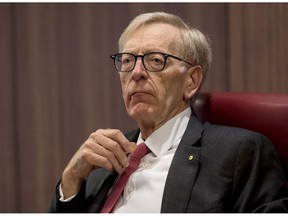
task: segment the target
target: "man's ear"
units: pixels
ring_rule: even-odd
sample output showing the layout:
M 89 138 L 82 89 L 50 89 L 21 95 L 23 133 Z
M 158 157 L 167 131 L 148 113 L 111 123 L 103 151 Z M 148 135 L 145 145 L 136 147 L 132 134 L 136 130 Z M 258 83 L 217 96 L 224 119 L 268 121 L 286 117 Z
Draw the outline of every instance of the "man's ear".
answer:
M 187 70 L 187 83 L 186 88 L 184 94 L 185 101 L 186 100 L 188 100 L 193 97 L 193 96 L 198 90 L 201 85 L 201 84 L 203 80 L 203 71 L 201 66 L 193 66 Z

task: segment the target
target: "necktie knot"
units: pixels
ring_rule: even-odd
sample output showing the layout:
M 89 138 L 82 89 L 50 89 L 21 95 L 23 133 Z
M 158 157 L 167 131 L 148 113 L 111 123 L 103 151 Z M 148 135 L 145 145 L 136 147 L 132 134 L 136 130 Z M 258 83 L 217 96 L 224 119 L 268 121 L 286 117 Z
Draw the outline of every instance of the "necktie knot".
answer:
M 135 150 L 131 153 L 130 157 L 133 157 L 139 159 L 143 158 L 144 156 L 150 152 L 150 150 L 146 145 L 145 143 L 140 143 Z

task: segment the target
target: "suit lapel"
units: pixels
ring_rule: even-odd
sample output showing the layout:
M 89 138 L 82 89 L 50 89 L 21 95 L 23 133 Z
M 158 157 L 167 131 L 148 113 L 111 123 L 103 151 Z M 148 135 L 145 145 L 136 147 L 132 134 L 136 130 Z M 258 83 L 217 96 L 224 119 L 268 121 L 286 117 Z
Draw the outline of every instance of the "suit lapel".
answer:
M 201 122 L 194 116 L 192 116 L 189 122 L 186 130 L 173 158 L 168 174 L 165 185 L 162 203 L 161 212 L 164 213 L 175 213 L 186 212 L 187 207 L 192 191 L 194 183 L 198 169 L 199 162 L 201 149 L 201 135 L 203 130 L 203 126 Z
M 137 142 L 138 137 L 140 132 L 140 129 L 136 129 L 127 133 L 125 133 L 125 137 L 131 142 Z

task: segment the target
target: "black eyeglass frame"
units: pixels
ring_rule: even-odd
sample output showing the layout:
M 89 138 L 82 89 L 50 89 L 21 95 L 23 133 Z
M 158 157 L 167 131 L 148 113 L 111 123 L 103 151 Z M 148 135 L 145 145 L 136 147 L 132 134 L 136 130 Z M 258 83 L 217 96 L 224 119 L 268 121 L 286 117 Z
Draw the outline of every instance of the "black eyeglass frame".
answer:
M 167 60 L 170 57 L 180 61 L 182 61 L 192 66 L 194 66 L 193 64 L 176 56 L 173 55 L 160 52 L 152 52 L 146 53 L 143 55 L 135 55 L 132 53 L 125 52 L 123 53 L 117 53 L 109 57 L 113 60 L 114 64 L 115 67 L 118 72 L 130 72 L 134 69 L 138 58 L 141 58 L 142 63 L 144 67 L 147 71 L 154 72 L 159 72 L 163 70 L 165 68 Z M 158 70 L 154 71 L 152 70 L 148 70 L 145 65 L 144 61 L 144 57 L 150 54 L 160 54 L 164 56 L 164 63 L 162 68 Z M 121 54 L 128 54 L 134 56 L 135 59 L 134 64 L 134 66 L 130 69 L 132 70 L 125 71 L 121 71 L 121 70 L 117 68 L 116 63 L 117 59 L 116 57 Z

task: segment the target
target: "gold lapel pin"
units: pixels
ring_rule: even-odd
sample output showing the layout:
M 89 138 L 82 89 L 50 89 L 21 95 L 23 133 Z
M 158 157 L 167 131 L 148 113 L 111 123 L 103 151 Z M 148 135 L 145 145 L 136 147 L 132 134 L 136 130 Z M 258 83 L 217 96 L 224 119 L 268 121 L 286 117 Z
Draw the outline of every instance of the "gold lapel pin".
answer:
M 188 160 L 191 160 L 189 161 L 193 160 L 193 156 L 191 154 L 188 158 Z

